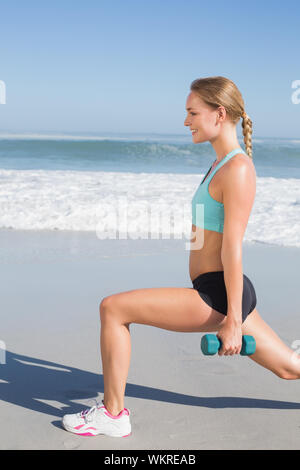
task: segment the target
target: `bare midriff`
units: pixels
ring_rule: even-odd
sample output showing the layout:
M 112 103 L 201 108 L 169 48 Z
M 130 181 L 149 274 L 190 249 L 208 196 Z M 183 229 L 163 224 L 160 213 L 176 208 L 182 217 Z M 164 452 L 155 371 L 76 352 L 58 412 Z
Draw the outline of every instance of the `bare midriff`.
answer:
M 202 229 L 192 225 L 192 231 L 199 239 L 198 233 L 202 232 L 200 236 L 203 243 L 202 249 L 191 249 L 189 259 L 189 273 L 192 281 L 202 273 L 216 271 L 223 271 L 223 267 L 221 259 L 221 252 L 223 233 Z M 191 242 L 195 241 L 195 238 L 191 238 Z M 192 242 L 191 246 L 193 246 Z

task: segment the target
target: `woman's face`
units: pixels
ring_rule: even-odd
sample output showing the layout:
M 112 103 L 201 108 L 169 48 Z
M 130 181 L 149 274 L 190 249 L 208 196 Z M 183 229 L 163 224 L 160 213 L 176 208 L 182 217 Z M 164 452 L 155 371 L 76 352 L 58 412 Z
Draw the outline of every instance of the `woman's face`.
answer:
M 213 109 L 209 106 L 205 104 L 203 100 L 197 95 L 193 92 L 191 92 L 188 97 L 186 103 L 187 116 L 184 122 L 184 125 L 189 127 L 192 132 L 193 129 L 192 138 L 194 143 L 199 143 L 212 140 L 219 134 L 220 128 L 218 117 L 218 109 Z

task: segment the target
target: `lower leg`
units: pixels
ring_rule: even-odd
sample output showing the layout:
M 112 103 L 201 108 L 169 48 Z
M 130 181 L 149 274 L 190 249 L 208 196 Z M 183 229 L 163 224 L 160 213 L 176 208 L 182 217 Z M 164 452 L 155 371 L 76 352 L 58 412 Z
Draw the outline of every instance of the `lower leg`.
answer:
M 109 412 L 116 417 L 124 408 L 124 397 L 130 361 L 131 349 L 131 344 L 129 326 L 124 324 L 119 323 L 115 318 L 105 318 L 102 315 L 101 322 L 101 334 L 100 338 L 104 385 L 104 404 Z
M 257 310 L 255 308 L 243 324 L 242 329 L 243 334 L 248 334 L 253 336 L 256 341 L 256 351 L 250 358 L 262 366 L 268 369 L 281 378 L 288 380 L 295 380 L 300 378 L 300 356 L 286 345 L 273 330 L 260 316 Z

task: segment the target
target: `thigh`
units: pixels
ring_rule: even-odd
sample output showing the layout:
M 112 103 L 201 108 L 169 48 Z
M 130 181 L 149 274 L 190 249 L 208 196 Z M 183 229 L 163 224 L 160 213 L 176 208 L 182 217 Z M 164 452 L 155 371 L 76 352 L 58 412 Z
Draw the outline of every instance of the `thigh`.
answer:
M 164 329 L 182 332 L 200 332 L 217 331 L 219 327 L 224 321 L 226 317 L 212 308 L 204 302 L 195 289 L 191 288 L 177 288 L 173 287 L 165 288 L 144 288 L 118 293 L 105 298 L 101 303 L 103 316 L 107 315 L 118 320 L 125 324 L 136 323 L 149 325 Z

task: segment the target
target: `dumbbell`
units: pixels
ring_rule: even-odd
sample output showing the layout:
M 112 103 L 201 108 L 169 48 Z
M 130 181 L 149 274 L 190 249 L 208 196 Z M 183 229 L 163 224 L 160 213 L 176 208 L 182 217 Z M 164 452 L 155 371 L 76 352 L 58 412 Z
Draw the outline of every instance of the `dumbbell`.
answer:
M 216 335 L 212 334 L 207 334 L 202 337 L 201 342 L 201 349 L 204 355 L 212 355 L 216 354 L 221 347 L 221 341 Z M 252 355 L 255 351 L 256 347 L 256 343 L 254 337 L 249 335 L 242 335 L 242 347 L 239 355 Z

